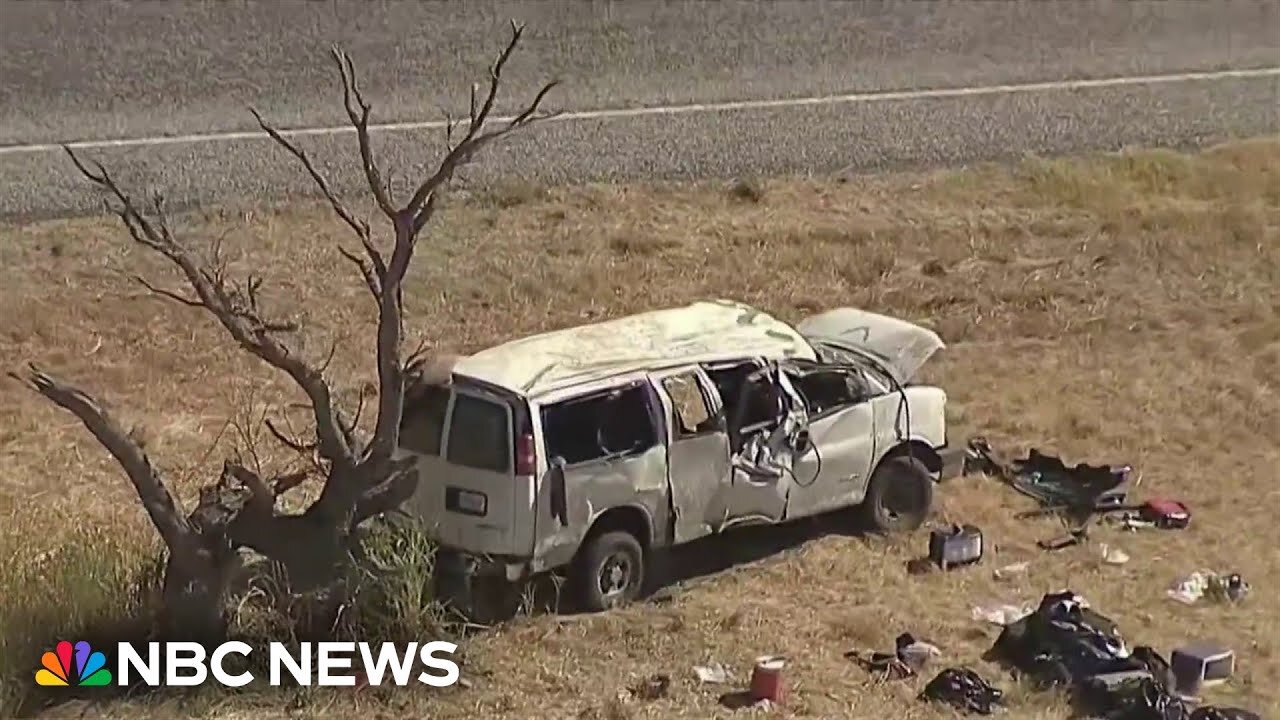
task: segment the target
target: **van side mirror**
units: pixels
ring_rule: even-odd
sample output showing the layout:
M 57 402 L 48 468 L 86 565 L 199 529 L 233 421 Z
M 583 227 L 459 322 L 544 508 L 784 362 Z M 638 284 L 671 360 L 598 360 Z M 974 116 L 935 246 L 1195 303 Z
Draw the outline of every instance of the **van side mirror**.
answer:
M 564 458 L 558 456 L 551 459 L 547 477 L 547 481 L 549 485 L 549 497 L 551 513 L 561 526 L 568 526 L 567 496 L 565 464 Z

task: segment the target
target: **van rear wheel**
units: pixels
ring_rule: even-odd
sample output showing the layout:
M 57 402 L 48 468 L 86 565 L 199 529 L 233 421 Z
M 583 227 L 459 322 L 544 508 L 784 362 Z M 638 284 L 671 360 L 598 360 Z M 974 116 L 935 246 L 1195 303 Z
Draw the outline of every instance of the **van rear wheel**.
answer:
M 613 531 L 599 534 L 588 541 L 578 559 L 572 579 L 577 589 L 577 599 L 583 610 L 590 612 L 601 612 L 633 601 L 640 595 L 645 577 L 645 560 L 643 548 L 635 536 L 625 531 Z

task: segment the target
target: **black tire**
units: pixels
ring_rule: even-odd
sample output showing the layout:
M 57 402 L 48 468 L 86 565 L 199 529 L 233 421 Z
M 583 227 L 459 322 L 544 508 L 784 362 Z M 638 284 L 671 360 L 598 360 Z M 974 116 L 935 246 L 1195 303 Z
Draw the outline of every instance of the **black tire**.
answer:
M 920 527 L 928 517 L 932 507 L 934 483 L 931 473 L 921 460 L 908 456 L 895 456 L 882 461 L 872 475 L 865 498 L 859 508 L 862 524 L 870 532 L 881 534 L 892 534 L 910 532 Z
M 645 581 L 645 554 L 640 542 L 634 535 L 625 531 L 613 531 L 600 534 L 588 540 L 577 560 L 571 580 L 576 588 L 577 601 L 583 611 L 590 612 L 605 611 L 633 601 L 640 595 Z

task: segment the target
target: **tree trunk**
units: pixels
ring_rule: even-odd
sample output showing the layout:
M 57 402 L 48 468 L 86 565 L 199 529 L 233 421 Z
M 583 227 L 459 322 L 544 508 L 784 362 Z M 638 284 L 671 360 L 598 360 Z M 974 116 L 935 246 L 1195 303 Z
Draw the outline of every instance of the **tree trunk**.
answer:
M 160 630 L 165 640 L 181 640 L 215 644 L 226 639 L 228 626 L 227 609 L 227 590 L 233 577 L 240 567 L 239 555 L 233 552 L 212 553 L 205 550 L 183 553 L 171 551 L 166 563 L 163 590 L 163 606 L 160 616 Z

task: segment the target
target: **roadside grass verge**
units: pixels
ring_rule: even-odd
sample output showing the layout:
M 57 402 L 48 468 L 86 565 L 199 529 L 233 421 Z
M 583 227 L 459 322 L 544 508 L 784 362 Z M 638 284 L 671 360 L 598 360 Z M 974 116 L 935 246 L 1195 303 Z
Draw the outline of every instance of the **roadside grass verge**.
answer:
M 940 491 L 939 519 L 977 522 L 995 541 L 993 564 L 1029 559 L 1033 570 L 1014 584 L 998 583 L 985 571 L 908 578 L 901 564 L 919 552 L 920 537 L 885 542 L 824 537 L 766 565 L 754 565 L 699 584 L 665 606 L 641 606 L 569 623 L 550 618 L 521 619 L 466 642 L 468 689 L 399 692 L 385 703 L 435 717 L 728 717 L 711 692 L 688 678 L 690 664 L 713 660 L 741 665 L 760 653 L 787 653 L 797 685 L 789 711 L 797 717 L 899 717 L 919 686 L 871 684 L 840 655 L 852 647 L 884 647 L 906 629 L 943 645 L 949 659 L 1000 676 L 977 658 L 994 637 L 968 617 L 971 605 L 1074 587 L 1140 639 L 1165 650 L 1199 632 L 1231 644 L 1241 656 L 1239 676 L 1221 695 L 1266 715 L 1280 709 L 1279 598 L 1264 589 L 1280 581 L 1279 535 L 1272 517 L 1280 408 L 1280 141 L 1260 138 L 1190 154 L 1144 151 L 930 173 L 836 180 L 775 178 L 736 184 L 503 189 L 499 194 L 455 201 L 421 244 L 407 293 L 409 332 L 445 352 L 466 352 L 519 335 L 715 296 L 751 302 L 790 320 L 836 305 L 855 305 L 908 318 L 937 329 L 950 346 L 924 377 L 947 388 L 954 437 L 980 432 L 1001 445 L 1046 447 L 1075 460 L 1132 462 L 1143 472 L 1146 492 L 1181 497 L 1194 508 L 1194 528 L 1185 533 L 1115 537 L 1135 561 L 1120 569 L 1101 566 L 1090 547 L 1046 557 L 1033 544 L 1055 527 L 1011 517 L 1020 500 L 982 479 L 965 479 Z M 241 405 L 247 383 L 258 401 L 280 408 L 298 400 L 285 383 L 240 355 L 203 316 L 142 294 L 129 274 L 176 281 L 126 241 L 116 221 L 90 218 L 0 228 L 0 291 L 9 321 L 0 336 L 0 354 L 14 364 L 32 358 L 97 392 L 146 435 L 149 452 L 188 500 L 233 442 L 219 431 Z M 145 518 L 118 470 L 79 425 L 15 383 L 0 383 L 0 510 L 9 521 L 0 535 L 2 715 L 23 696 L 38 658 L 30 648 L 60 634 L 129 617 L 143 607 L 153 543 Z M 370 378 L 368 297 L 334 247 L 350 241 L 321 205 L 294 204 L 250 209 L 211 209 L 182 221 L 195 236 L 227 236 L 233 268 L 263 271 L 273 312 L 305 321 L 308 353 L 326 354 L 332 337 L 341 349 L 330 370 L 343 400 L 353 401 Z M 134 717 L 187 715 L 276 717 L 354 712 L 363 701 L 340 695 L 288 705 L 215 696 L 199 707 L 166 701 L 118 703 L 94 710 Z M 1240 570 L 1261 591 L 1240 607 L 1181 608 L 1163 597 L 1169 582 L 1199 567 Z M 369 622 L 428 635 L 439 631 L 418 568 L 404 571 Z M 662 671 L 676 678 L 669 698 L 643 703 L 625 693 L 631 680 Z M 1020 718 L 1062 718 L 1063 708 L 1033 693 L 1014 694 Z

